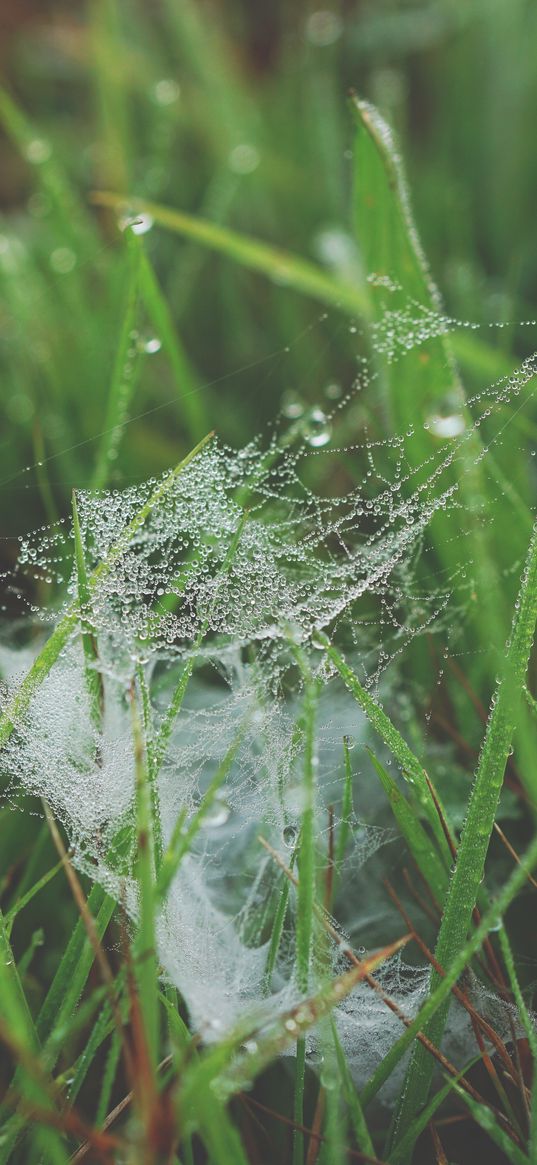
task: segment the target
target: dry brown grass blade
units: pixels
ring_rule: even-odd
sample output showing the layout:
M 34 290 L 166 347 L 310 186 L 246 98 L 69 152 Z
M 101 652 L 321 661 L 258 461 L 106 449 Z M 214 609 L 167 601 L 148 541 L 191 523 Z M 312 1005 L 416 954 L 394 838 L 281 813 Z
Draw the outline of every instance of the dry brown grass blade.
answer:
M 443 1148 L 441 1140 L 434 1123 L 431 1122 L 428 1127 L 432 1138 L 436 1161 L 436 1165 L 448 1165 L 448 1159 Z
M 300 1132 L 309 1137 L 313 1135 L 313 1130 L 306 1126 L 300 1124 L 267 1106 L 252 1096 L 243 1093 L 239 1095 L 242 1102 L 248 1106 L 252 1106 L 261 1112 L 265 1113 L 278 1122 L 284 1124 L 291 1129 Z M 345 1151 L 349 1159 L 362 1162 L 366 1165 L 388 1165 L 382 1159 L 365 1154 L 349 1147 L 345 1147 Z M 315 1135 L 321 1144 L 326 1143 L 326 1138 L 320 1133 Z
M 513 1064 L 505 1045 L 489 1023 L 476 1011 L 465 992 L 456 983 L 452 989 L 454 995 L 481 1030 L 494 1046 L 508 1072 L 513 1073 Z M 390 882 L 386 880 L 384 884 L 390 897 L 400 914 L 415 941 L 423 954 L 432 967 L 443 977 L 445 973 L 433 954 L 414 927 L 413 923 Z
M 105 1134 L 115 1121 L 133 1104 L 134 1094 L 131 1090 L 110 1112 L 105 1119 L 101 1132 Z M 86 1139 L 85 1143 L 79 1147 L 70 1159 L 70 1165 L 76 1165 L 87 1157 L 92 1148 L 91 1142 Z M 158 1066 L 158 1071 L 161 1071 L 170 1066 L 173 1061 L 173 1057 L 169 1055 L 162 1060 Z
M 86 898 L 77 874 L 71 862 L 55 820 L 47 802 L 43 800 L 44 811 L 53 842 L 60 858 L 75 902 L 84 926 L 106 989 L 116 1028 L 121 1042 L 126 1071 L 131 1082 L 134 1078 L 132 1056 L 118 1002 L 114 977 L 104 949 L 98 935 L 93 916 L 87 904 Z

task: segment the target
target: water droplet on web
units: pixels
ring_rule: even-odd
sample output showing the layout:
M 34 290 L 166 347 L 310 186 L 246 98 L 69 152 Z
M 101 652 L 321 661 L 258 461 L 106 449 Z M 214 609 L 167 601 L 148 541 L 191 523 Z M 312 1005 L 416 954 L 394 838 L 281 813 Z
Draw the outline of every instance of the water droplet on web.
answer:
M 258 167 L 260 163 L 260 155 L 255 146 L 249 143 L 240 143 L 231 150 L 228 159 L 229 168 L 235 173 L 245 175 L 254 172 Z
M 120 230 L 124 231 L 130 228 L 135 235 L 142 235 L 150 231 L 154 224 L 154 218 L 148 213 L 137 213 L 131 212 L 120 215 L 118 222 Z
M 164 78 L 156 82 L 153 89 L 153 93 L 156 103 L 162 106 L 167 106 L 171 105 L 177 101 L 180 95 L 180 87 L 174 79 Z
M 50 158 L 52 151 L 51 144 L 46 139 L 36 138 L 28 142 L 25 151 L 26 158 L 30 163 L 39 165 L 45 162 Z
M 77 257 L 75 253 L 71 248 L 65 247 L 59 247 L 52 251 L 49 262 L 52 269 L 59 274 L 69 274 L 74 268 L 77 261 Z
M 283 415 L 289 419 L 296 419 L 302 416 L 305 410 L 305 404 L 293 391 L 286 391 L 281 398 L 281 411 Z
M 343 30 L 343 23 L 340 16 L 334 11 L 327 9 L 314 11 L 309 17 L 306 24 L 306 37 L 309 42 L 316 47 L 327 47 L 333 44 L 341 37 Z
M 207 828 L 217 828 L 221 827 L 227 823 L 231 814 L 231 807 L 225 799 L 220 797 L 216 797 L 203 816 L 203 826 Z
M 298 837 L 298 826 L 290 824 L 283 828 L 283 840 L 285 845 L 289 848 L 294 848 L 296 842 Z
M 454 438 L 461 435 L 466 430 L 466 419 L 461 410 L 460 403 L 452 397 L 448 397 L 443 401 L 439 403 L 427 418 L 424 427 L 435 436 L 444 439 Z
M 330 382 L 325 388 L 325 395 L 328 399 L 333 400 L 339 400 L 342 395 L 342 390 L 341 385 L 335 382 Z
M 315 448 L 324 446 L 329 443 L 331 436 L 331 426 L 324 412 L 317 406 L 312 408 L 307 416 L 304 428 L 304 437 L 306 441 L 310 446 Z

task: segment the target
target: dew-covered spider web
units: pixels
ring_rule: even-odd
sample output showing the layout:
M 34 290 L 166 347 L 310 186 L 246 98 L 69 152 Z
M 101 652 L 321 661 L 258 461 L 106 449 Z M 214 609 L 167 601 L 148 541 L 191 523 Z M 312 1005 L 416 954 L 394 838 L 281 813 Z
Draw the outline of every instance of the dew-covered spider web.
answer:
M 413 427 L 386 439 L 367 434 L 356 444 L 342 442 L 346 413 L 361 393 L 380 391 L 381 375 L 363 359 L 350 392 L 332 391 L 330 404 L 307 409 L 289 394 L 272 432 L 237 451 L 213 437 L 182 469 L 124 490 L 77 493 L 77 508 L 90 595 L 80 604 L 80 575 L 73 563 L 73 534 L 68 520 L 21 537 L 16 570 L 5 585 L 22 592 L 33 579 L 28 615 L 4 639 L 1 655 L 4 708 L 9 709 L 32 660 L 54 626 L 73 620 L 66 642 L 16 721 L 3 753 L 8 801 L 19 807 L 21 791 L 46 799 L 67 830 L 77 866 L 102 885 L 136 917 L 133 706 L 138 710 L 155 797 L 156 830 L 165 853 L 180 815 L 185 831 L 198 822 L 160 911 L 157 946 L 163 974 L 178 988 L 188 1007 L 191 1025 L 205 1039 L 216 1039 L 249 1014 L 257 1025 L 300 999 L 295 970 L 296 895 L 291 887 L 276 947 L 273 936 L 287 876 L 259 840 L 260 835 L 292 867 L 299 847 L 304 800 L 303 661 L 319 687 L 315 744 L 315 836 L 318 894 L 322 902 L 329 851 L 345 828 L 346 840 L 335 867 L 332 911 L 343 942 L 313 941 L 311 985 L 344 967 L 343 946 L 388 942 L 400 931 L 378 888 L 378 869 L 391 868 L 398 842 L 381 793 L 363 762 L 365 742 L 374 742 L 364 716 L 318 646 L 320 630 L 339 643 L 361 681 L 390 707 L 400 664 L 416 639 L 441 633 L 460 648 L 474 585 L 468 540 L 475 521 L 461 501 L 461 481 L 470 465 L 475 469 L 507 427 L 504 413 L 531 384 L 536 368 L 534 355 L 512 373 L 459 408 L 438 406 L 423 422 L 431 431 L 430 454 L 415 468 Z M 337 1010 L 340 1033 L 357 1079 L 364 1080 L 400 1032 L 400 1022 L 365 983 Z M 456 328 L 455 321 L 409 301 L 404 313 L 387 308 L 374 333 L 377 351 L 397 368 L 407 353 Z M 409 1016 L 415 1013 L 427 989 L 427 971 L 410 967 L 399 954 L 378 973 L 379 980 Z M 432 572 L 427 555 L 434 523 L 445 513 L 458 516 L 461 542 L 459 557 L 449 570 Z M 54 609 L 42 605 L 34 595 L 68 576 L 67 595 Z M 453 1055 L 464 1045 L 465 1024 L 454 1009 L 447 1040 Z M 344 810 L 345 737 L 353 779 L 353 803 Z M 325 492 L 310 485 L 317 458 L 323 458 Z M 388 298 L 399 289 L 384 277 L 370 277 Z M 497 427 L 478 448 L 481 424 L 490 417 Z M 93 663 L 83 651 L 82 630 L 94 646 Z M 98 678 L 99 708 L 95 708 L 90 672 Z

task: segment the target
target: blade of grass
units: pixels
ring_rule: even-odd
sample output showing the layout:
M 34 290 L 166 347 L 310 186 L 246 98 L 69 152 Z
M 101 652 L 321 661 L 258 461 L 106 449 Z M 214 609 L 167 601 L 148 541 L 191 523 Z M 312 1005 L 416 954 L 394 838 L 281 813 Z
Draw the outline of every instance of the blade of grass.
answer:
M 469 1069 L 479 1062 L 480 1057 L 476 1056 L 462 1069 L 457 1077 L 448 1079 L 443 1087 L 433 1096 L 425 1107 L 414 1120 L 398 1146 L 390 1153 L 390 1165 L 398 1165 L 408 1151 L 415 1143 L 442 1104 L 449 1096 L 458 1080 L 466 1074 Z
M 157 905 L 153 818 L 153 808 L 145 745 L 133 685 L 131 692 L 132 727 L 136 783 L 136 816 L 137 846 L 135 872 L 139 894 L 139 913 L 136 938 L 136 974 L 140 1005 L 151 1070 L 155 1073 L 158 1060 L 158 1022 L 159 1012 L 158 989 L 158 967 L 156 947 L 156 911 Z
M 333 1015 L 331 1021 L 332 1034 L 342 1088 L 342 1092 L 348 1108 L 356 1142 L 360 1151 L 371 1157 L 375 1158 L 375 1151 L 373 1143 L 359 1096 L 351 1076 L 345 1053 L 341 1045 Z
M 315 780 L 318 763 L 315 731 L 319 688 L 310 671 L 303 652 L 296 646 L 294 652 L 304 680 L 304 694 L 302 720 L 304 737 L 303 802 L 300 834 L 297 852 L 297 861 L 299 880 L 297 897 L 295 971 L 297 985 L 300 992 L 305 995 L 310 988 L 316 868 L 315 851 Z M 301 1036 L 297 1041 L 293 1116 L 296 1126 L 293 1136 L 293 1165 L 303 1165 L 304 1155 L 304 1135 L 299 1127 L 304 1125 L 305 1041 Z
M 91 597 L 75 492 L 72 493 L 72 516 L 78 599 L 80 614 L 81 635 L 85 661 L 85 679 L 90 702 L 90 714 L 95 729 L 100 729 L 103 707 L 103 689 L 102 678 L 97 670 L 98 656 L 97 646 L 89 616 Z
M 208 812 L 213 804 L 218 792 L 230 769 L 244 736 L 245 727 L 243 724 L 219 766 L 207 790 L 197 811 L 186 828 L 187 807 L 183 808 L 179 814 L 167 849 L 164 854 L 158 874 L 156 886 L 156 901 L 159 905 L 164 899 L 184 857 L 190 850 Z
M 125 232 L 127 243 L 127 285 L 123 310 L 120 337 L 111 378 L 102 438 L 97 453 L 92 483 L 92 489 L 103 489 L 106 485 L 112 464 L 117 456 L 118 448 L 135 385 L 135 377 L 139 362 L 140 354 L 137 349 L 134 335 L 138 312 L 140 285 L 141 252 L 135 236 L 128 227 Z
M 468 1109 L 475 1122 L 485 1131 L 493 1142 L 513 1165 L 529 1165 L 530 1158 L 517 1146 L 509 1135 L 498 1123 L 490 1109 L 478 1103 L 456 1083 L 452 1082 L 453 1089 Z M 399 1156 L 398 1160 L 405 1160 Z
M 520 1020 L 525 1032 L 531 1055 L 533 1067 L 533 1079 L 531 1091 L 530 1116 L 531 1120 L 529 1148 L 529 1158 L 532 1165 L 536 1165 L 537 1160 L 537 1036 L 534 1023 L 530 1015 L 523 996 L 517 976 L 513 954 L 507 933 L 503 924 L 501 924 L 498 933 L 500 945 L 513 997 L 517 1006 Z
M 262 273 L 277 282 L 292 288 L 326 304 L 337 307 L 354 315 L 368 315 L 368 298 L 360 287 L 336 280 L 319 267 L 297 255 L 241 234 L 221 225 L 139 198 L 133 197 L 128 199 L 128 207 L 136 213 L 147 213 L 163 227 L 226 255 L 243 266 Z M 114 193 L 98 191 L 93 194 L 92 199 L 95 203 L 121 211 L 127 206 L 125 197 Z
M 506 648 L 505 663 L 492 706 L 452 877 L 450 883 L 435 951 L 437 962 L 448 972 L 465 941 L 478 895 L 511 743 L 537 621 L 537 522 L 531 538 L 515 611 L 511 636 Z M 396 1119 L 395 1142 L 403 1135 L 419 1108 L 426 1102 L 431 1079 L 430 1059 L 421 1047 L 416 1047 L 407 1074 L 406 1086 Z M 426 1030 L 428 1037 L 438 1046 L 441 1040 L 449 1003 L 445 1003 Z M 431 978 L 431 992 L 436 988 L 438 976 L 434 971 Z
M 324 647 L 329 658 L 341 676 L 346 686 L 362 708 L 375 730 L 390 750 L 400 766 L 404 777 L 415 793 L 436 840 L 440 853 L 448 865 L 451 861 L 451 855 L 429 786 L 427 774 L 420 762 L 382 708 L 365 689 L 344 659 L 323 632 L 316 631 L 315 636 L 317 645 Z
M 161 290 L 153 268 L 143 248 L 142 240 L 137 238 L 136 242 L 140 250 L 140 294 L 168 358 L 175 378 L 183 420 L 189 440 L 194 444 L 209 427 L 202 395 L 197 391 L 199 386 L 177 333 L 168 303 Z
M 161 767 L 173 728 L 180 711 L 189 681 L 191 677 L 195 663 L 197 654 L 209 627 L 212 613 L 215 608 L 218 596 L 218 586 L 216 586 L 212 601 L 194 642 L 192 653 L 180 677 L 167 709 L 155 742 L 154 753 L 154 766 L 156 775 Z M 248 518 L 248 511 L 244 510 L 241 515 L 236 530 L 228 548 L 220 573 L 219 579 L 223 579 L 231 567 L 245 524 Z M 187 573 L 190 569 L 190 563 L 187 567 Z
M 31 888 L 18 898 L 8 912 L 4 915 L 4 923 L 7 936 L 10 937 L 13 924 L 17 916 L 25 907 L 56 875 L 62 867 L 62 862 L 60 861 L 44 874 L 38 880 Z
M 438 853 L 392 777 L 377 759 L 371 749 L 366 749 L 390 803 L 391 808 L 399 829 L 418 868 L 437 902 L 442 904 L 448 883 L 448 874 L 439 857 Z
M 341 819 L 335 851 L 335 867 L 338 872 L 342 864 L 349 839 L 351 835 L 351 820 L 353 811 L 352 792 L 352 768 L 349 741 L 347 735 L 343 739 L 344 761 L 345 773 L 341 815 Z

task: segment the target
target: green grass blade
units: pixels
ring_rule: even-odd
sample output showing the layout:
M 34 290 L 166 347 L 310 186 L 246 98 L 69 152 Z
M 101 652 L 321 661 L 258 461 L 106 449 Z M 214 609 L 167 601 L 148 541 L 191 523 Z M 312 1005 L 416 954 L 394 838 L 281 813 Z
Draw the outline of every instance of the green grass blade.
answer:
M 377 759 L 371 749 L 367 748 L 368 753 L 390 803 L 391 808 L 399 829 L 418 868 L 438 903 L 442 905 L 448 882 L 448 874 L 440 859 L 437 851 L 398 787 L 394 779 Z
M 129 199 L 128 206 L 135 212 L 150 214 L 156 223 L 167 229 L 186 237 L 225 255 L 246 268 L 262 273 L 275 281 L 328 305 L 339 308 L 353 315 L 368 315 L 368 299 L 362 289 L 354 284 L 348 284 L 333 278 L 319 267 L 297 255 L 241 234 L 221 225 L 142 199 L 134 197 Z M 119 211 L 126 206 L 125 197 L 107 192 L 99 192 L 94 195 L 94 201 L 101 205 L 109 206 Z
M 300 992 L 306 995 L 310 986 L 315 890 L 316 861 L 315 855 L 315 780 L 317 763 L 315 726 L 319 691 L 318 685 L 310 674 L 301 652 L 296 648 L 297 658 L 305 679 L 303 710 L 304 753 L 303 784 L 303 805 L 297 857 L 299 880 L 297 897 L 295 971 L 297 985 Z M 304 1125 L 305 1041 L 301 1036 L 297 1041 L 295 1072 L 294 1120 L 297 1125 Z M 293 1134 L 293 1165 L 302 1165 L 304 1154 L 304 1134 L 297 1127 Z
M 0 716 L 0 749 L 10 737 L 18 718 L 24 715 L 36 690 L 47 675 L 68 641 L 78 621 L 79 616 L 77 606 L 72 606 L 63 617 L 34 661 L 11 700 Z M 159 504 L 171 488 L 182 471 L 213 437 L 213 433 L 209 433 L 161 482 L 153 492 L 148 500 L 125 528 L 115 545 L 110 550 L 105 560 L 96 567 L 89 578 L 90 594 L 96 588 L 100 580 L 106 577 L 112 567 L 122 556 L 134 536 L 143 525 L 149 515 Z
M 156 911 L 157 907 L 153 817 L 153 807 L 145 746 L 134 688 L 131 694 L 132 725 L 136 781 L 136 825 L 137 837 L 135 871 L 139 894 L 139 913 L 135 946 L 136 954 L 136 972 L 141 1010 L 151 1067 L 155 1073 L 158 1060 L 158 1028 L 159 1014 L 158 991 L 158 967 L 156 947 Z
M 530 1165 L 530 1159 L 514 1142 L 504 1129 L 500 1126 L 493 1113 L 489 1108 L 479 1103 L 453 1080 L 452 1087 L 469 1111 L 476 1123 L 490 1138 L 505 1156 L 506 1160 L 515 1165 Z
M 107 407 L 101 442 L 97 452 L 96 462 L 92 485 L 93 489 L 101 489 L 106 486 L 111 467 L 116 458 L 135 384 L 135 378 L 140 358 L 133 335 L 137 321 L 140 290 L 140 276 L 141 252 L 131 231 L 126 229 L 128 262 L 127 285 L 120 336 L 109 389 Z
M 382 708 L 364 688 L 352 670 L 324 633 L 316 632 L 316 642 L 325 648 L 329 658 L 336 668 L 348 689 L 357 701 L 375 730 L 390 750 L 400 766 L 404 777 L 416 795 L 425 817 L 429 824 L 441 853 L 449 864 L 451 856 L 437 811 L 427 780 L 427 776 L 420 762 Z
M 343 738 L 344 761 L 345 772 L 341 816 L 341 820 L 335 850 L 335 862 L 336 872 L 340 869 L 351 833 L 351 820 L 353 812 L 352 787 L 352 768 L 348 736 Z
M 97 670 L 98 656 L 97 645 L 89 617 L 89 612 L 91 596 L 75 493 L 73 490 L 72 499 L 72 516 L 78 598 L 82 642 L 85 660 L 85 671 L 86 685 L 90 702 L 90 713 L 94 727 L 99 729 L 101 724 L 103 705 L 103 691 L 102 678 Z
M 109 1110 L 110 1100 L 120 1058 L 122 1049 L 122 1044 L 118 1033 L 115 1028 L 111 1035 L 111 1039 L 106 1060 L 95 1118 L 95 1124 L 97 1128 L 102 1127 Z
M 425 1107 L 414 1120 L 399 1144 L 390 1154 L 390 1165 L 398 1165 L 405 1157 L 434 1116 L 437 1111 L 453 1090 L 456 1083 L 466 1072 L 480 1060 L 479 1055 L 465 1065 L 457 1077 L 449 1078 L 444 1086 L 433 1096 Z
M 82 919 L 79 919 L 67 946 L 38 1016 L 36 1024 L 39 1037 L 44 1042 L 67 1021 L 74 1011 L 82 994 L 94 961 L 94 954 L 85 929 Z M 98 937 L 102 939 L 114 911 L 116 904 L 99 885 L 92 886 L 88 899 L 88 908 L 93 916 Z
M 447 450 L 454 439 L 436 422 L 449 415 L 461 436 L 456 458 L 446 470 L 445 481 L 455 483 L 469 521 L 478 600 L 475 612 L 476 636 L 484 647 L 500 646 L 503 629 L 508 626 L 509 610 L 504 604 L 505 585 L 501 585 L 499 563 L 508 566 L 527 543 L 529 513 L 524 503 L 509 511 L 511 533 L 508 549 L 503 535 L 496 539 L 495 528 L 503 529 L 497 515 L 495 526 L 482 521 L 481 508 L 493 494 L 498 511 L 497 489 L 489 486 L 481 458 L 483 447 L 479 429 L 474 426 L 443 323 L 435 323 L 445 315 L 440 296 L 431 276 L 414 222 L 402 162 L 389 126 L 373 106 L 356 98 L 351 103 L 356 125 L 354 207 L 355 227 L 367 274 L 382 277 L 370 284 L 371 314 L 381 338 L 386 321 L 405 320 L 405 344 L 395 354 L 396 360 L 384 356 L 381 343 L 378 356 L 382 369 L 386 408 L 393 430 L 402 434 L 412 425 L 413 439 L 408 443 L 406 455 L 413 469 L 412 488 L 426 479 L 428 461 L 442 443 Z M 444 568 L 456 571 L 460 565 L 460 517 L 456 509 L 448 507 L 437 515 L 430 531 L 436 553 Z M 405 347 L 409 337 L 415 337 L 413 346 Z M 382 281 L 391 280 L 389 291 Z M 489 450 L 486 462 L 494 461 Z
M 451 990 L 468 964 L 503 916 L 516 895 L 524 885 L 528 875 L 537 863 L 537 836 L 532 842 L 493 903 L 483 914 L 480 922 L 468 940 L 463 944 L 443 978 L 434 987 L 417 1015 L 392 1047 L 365 1086 L 361 1094 L 362 1105 L 366 1106 L 377 1093 L 415 1039 L 418 1032 L 427 1030 L 427 1026 L 432 1017 L 449 1001 Z
M 156 882 L 156 901 L 161 904 L 165 897 L 184 857 L 189 851 L 230 769 L 244 736 L 244 725 L 239 731 L 218 768 L 208 788 L 198 809 L 185 829 L 187 809 L 182 809 L 178 817 L 167 849 L 164 854 Z
M 517 1006 L 520 1020 L 524 1029 L 530 1050 L 533 1067 L 533 1075 L 530 1106 L 531 1120 L 529 1151 L 529 1157 L 532 1165 L 536 1165 L 537 1160 L 537 1036 L 534 1023 L 530 1015 L 521 990 L 516 971 L 512 949 L 503 923 L 499 928 L 498 936 L 504 962 L 507 972 L 512 994 Z
M 457 855 L 456 865 L 451 880 L 435 951 L 436 960 L 446 971 L 450 969 L 466 939 L 484 870 L 486 856 L 493 828 L 506 765 L 509 754 L 537 619 L 537 523 L 530 543 L 502 674 L 493 702 Z M 406 1085 L 396 1122 L 396 1137 L 402 1136 L 420 1106 L 426 1103 L 432 1072 L 430 1057 L 421 1044 L 415 1048 L 408 1072 Z M 437 1014 L 425 1032 L 434 1044 L 440 1044 L 447 1015 L 447 1004 Z M 439 976 L 433 972 L 430 990 L 435 988 Z
M 63 864 L 61 860 L 58 863 L 41 876 L 31 888 L 23 894 L 17 898 L 14 904 L 5 915 L 4 919 L 4 923 L 7 936 L 10 937 L 12 927 L 15 920 L 18 915 L 25 907 L 56 875 L 61 869 Z
M 35 1051 L 39 1048 L 39 1041 L 26 996 L 20 980 L 15 959 L 10 943 L 3 913 L 0 910 L 0 1012 L 4 1021 L 8 1023 L 16 1039 L 27 1049 Z
M 361 1102 L 352 1078 L 344 1051 L 341 1044 L 333 1017 L 331 1017 L 331 1024 L 332 1034 L 341 1083 L 343 1096 L 347 1104 L 354 1134 L 359 1150 L 368 1156 L 375 1157 L 375 1151 Z
M 148 314 L 167 355 L 174 375 L 184 423 L 189 440 L 195 443 L 208 428 L 208 423 L 205 406 L 192 368 L 180 341 L 168 304 L 161 290 L 153 269 L 143 249 L 141 240 L 136 239 L 141 252 L 140 263 L 140 294 Z

